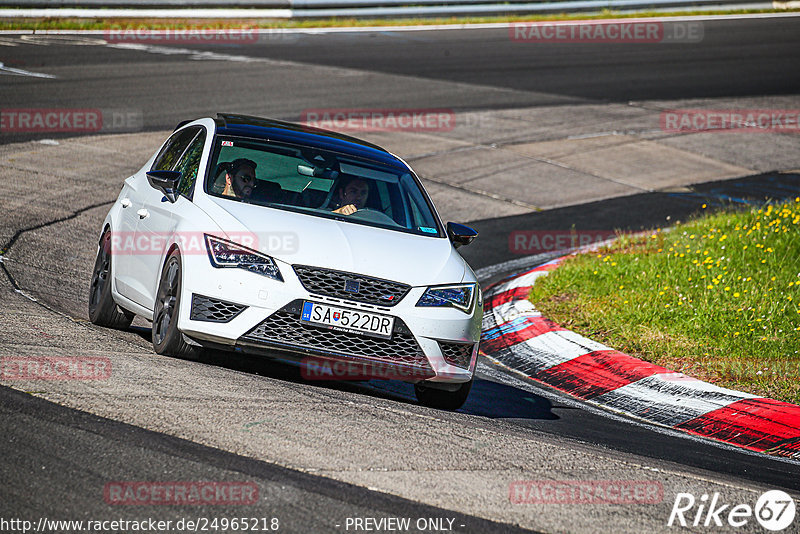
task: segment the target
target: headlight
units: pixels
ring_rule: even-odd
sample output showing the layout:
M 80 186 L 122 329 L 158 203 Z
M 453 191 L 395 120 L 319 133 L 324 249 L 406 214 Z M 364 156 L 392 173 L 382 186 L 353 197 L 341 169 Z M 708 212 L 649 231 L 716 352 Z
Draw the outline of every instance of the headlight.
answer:
M 219 268 L 233 267 L 239 268 L 283 282 L 283 278 L 275 261 L 270 257 L 237 244 L 206 234 L 205 237 L 209 258 L 213 266 Z
M 468 314 L 471 309 L 476 288 L 475 284 L 439 286 L 428 288 L 416 304 L 419 307 L 454 307 Z

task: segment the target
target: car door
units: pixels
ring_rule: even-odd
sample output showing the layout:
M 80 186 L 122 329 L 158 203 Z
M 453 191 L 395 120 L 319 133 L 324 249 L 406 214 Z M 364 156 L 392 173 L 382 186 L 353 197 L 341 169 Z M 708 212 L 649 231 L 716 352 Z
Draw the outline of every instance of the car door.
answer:
M 176 201 L 170 204 L 169 236 L 172 236 L 175 228 L 188 228 L 192 225 L 180 224 L 184 218 L 198 221 L 197 208 L 192 201 L 194 189 L 197 178 L 206 140 L 206 128 L 201 128 L 186 149 L 178 162 L 171 170 L 180 171 L 182 176 L 177 189 L 179 194 Z M 164 258 L 167 251 L 162 247 L 159 255 L 148 259 L 152 260 L 145 267 L 152 276 L 152 283 L 149 289 L 148 296 L 154 304 Z M 178 242 L 195 247 L 190 250 L 183 249 L 183 253 L 197 253 L 197 246 L 204 247 L 203 235 L 177 235 Z M 164 248 L 172 241 L 166 238 L 163 242 Z
M 120 210 L 115 232 L 112 236 L 112 253 L 114 257 L 113 263 L 115 274 L 115 285 L 117 292 L 128 298 L 132 296 L 133 292 L 131 276 L 132 270 L 131 266 L 136 250 L 134 238 L 138 219 L 136 212 L 142 201 L 142 189 L 150 187 L 143 172 L 132 176 L 126 179 L 120 198 L 121 210 Z
M 144 176 L 144 185 L 138 191 L 139 203 L 134 205 L 137 219 L 133 238 L 135 250 L 128 263 L 129 275 L 128 298 L 148 309 L 152 310 L 162 261 L 176 224 L 173 214 L 175 205 L 167 199 L 161 191 L 150 186 Z M 198 126 L 184 129 L 173 135 L 157 157 L 150 170 L 177 170 L 192 147 L 199 143 L 201 147 L 205 139 L 205 128 Z

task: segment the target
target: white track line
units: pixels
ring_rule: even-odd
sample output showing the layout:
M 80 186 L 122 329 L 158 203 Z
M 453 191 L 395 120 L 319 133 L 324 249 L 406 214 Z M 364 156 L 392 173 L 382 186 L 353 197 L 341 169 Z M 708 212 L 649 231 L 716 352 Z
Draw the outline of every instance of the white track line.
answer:
M 16 75 L 36 77 L 41 78 L 54 79 L 57 77 L 54 75 L 33 72 L 21 69 L 18 69 L 4 66 L 4 64 L 0 62 L 0 72 Z
M 264 18 L 287 18 L 291 16 L 291 10 L 276 10 L 198 9 L 139 10 L 135 9 L 68 9 L 45 8 L 41 9 L 5 9 L 0 12 L 0 18 L 30 18 L 53 17 L 88 18 L 126 17 L 151 18 L 239 18 L 243 19 Z M 252 30 L 257 33 L 273 33 L 306 34 L 393 32 L 462 30 L 501 29 L 509 28 L 512 23 L 501 22 L 496 23 L 415 25 L 409 26 L 328 27 L 312 28 L 276 28 Z M 787 13 L 755 13 L 749 14 L 642 17 L 647 20 L 669 22 L 732 20 L 800 17 L 798 11 Z M 103 35 L 110 30 L 35 30 L 36 34 L 66 34 Z M 606 19 L 565 19 L 560 22 L 596 24 Z M 0 34 L 15 34 L 34 33 L 34 30 L 1 30 Z M 613 21 L 625 21 L 630 19 L 620 18 Z

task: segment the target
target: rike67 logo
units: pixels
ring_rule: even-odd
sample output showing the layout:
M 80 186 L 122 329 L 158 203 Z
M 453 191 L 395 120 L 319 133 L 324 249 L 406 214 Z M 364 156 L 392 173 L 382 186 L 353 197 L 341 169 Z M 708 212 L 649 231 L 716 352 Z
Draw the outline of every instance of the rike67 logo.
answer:
M 737 504 L 725 503 L 716 492 L 712 495 L 704 494 L 697 500 L 692 493 L 678 493 L 666 526 L 697 527 L 731 527 L 738 528 L 749 524 L 753 517 L 764 529 L 775 532 L 784 530 L 793 523 L 796 512 L 796 504 L 791 496 L 781 490 L 770 490 L 760 496 L 753 507 L 746 503 Z

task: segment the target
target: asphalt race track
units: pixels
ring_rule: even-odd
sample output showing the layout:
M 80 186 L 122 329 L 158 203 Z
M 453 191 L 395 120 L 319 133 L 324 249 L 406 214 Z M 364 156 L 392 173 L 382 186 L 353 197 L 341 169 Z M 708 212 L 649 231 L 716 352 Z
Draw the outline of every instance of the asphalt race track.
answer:
M 423 531 L 442 525 L 459 532 L 675 532 L 689 529 L 666 525 L 677 493 L 720 494 L 723 503 L 754 503 L 763 490 L 780 489 L 800 498 L 800 464 L 687 438 L 600 412 L 482 361 L 469 402 L 455 414 L 418 407 L 409 386 L 401 383 L 307 382 L 289 364 L 211 351 L 195 362 L 159 357 L 151 351 L 148 323 L 139 320 L 125 333 L 95 327 L 86 320 L 87 289 L 100 223 L 126 177 L 138 168 L 179 121 L 226 110 L 300 121 L 304 111 L 326 109 L 443 109 L 453 113 L 455 127 L 424 131 L 355 132 L 402 156 L 419 172 L 445 220 L 467 222 L 481 231 L 481 238 L 462 251 L 476 270 L 548 251 L 514 248 L 513 231 L 590 232 L 670 225 L 708 205 L 759 202 L 768 197 L 794 197 L 800 189 L 798 133 L 668 133 L 658 126 L 664 109 L 800 109 L 800 17 L 701 21 L 704 39 L 695 43 L 536 43 L 511 41 L 507 29 L 270 34 L 253 43 L 108 43 L 99 35 L 1 35 L 0 100 L 3 109 L 94 109 L 135 119 L 83 134 L 0 130 L 0 268 L 0 356 L 99 356 L 110 358 L 114 368 L 108 381 L 0 381 L 0 518 L 87 520 L 91 519 L 278 518 L 281 532 L 353 532 L 352 518 L 436 518 Z M 110 481 L 241 481 L 257 485 L 261 499 L 249 506 L 123 506 L 108 504 L 102 491 Z M 653 504 L 534 504 L 513 502 L 509 485 L 525 480 L 633 480 L 658 485 L 663 495 Z M 488 282 L 514 269 L 509 263 L 487 274 Z M 762 532 L 753 520 L 736 532 Z

